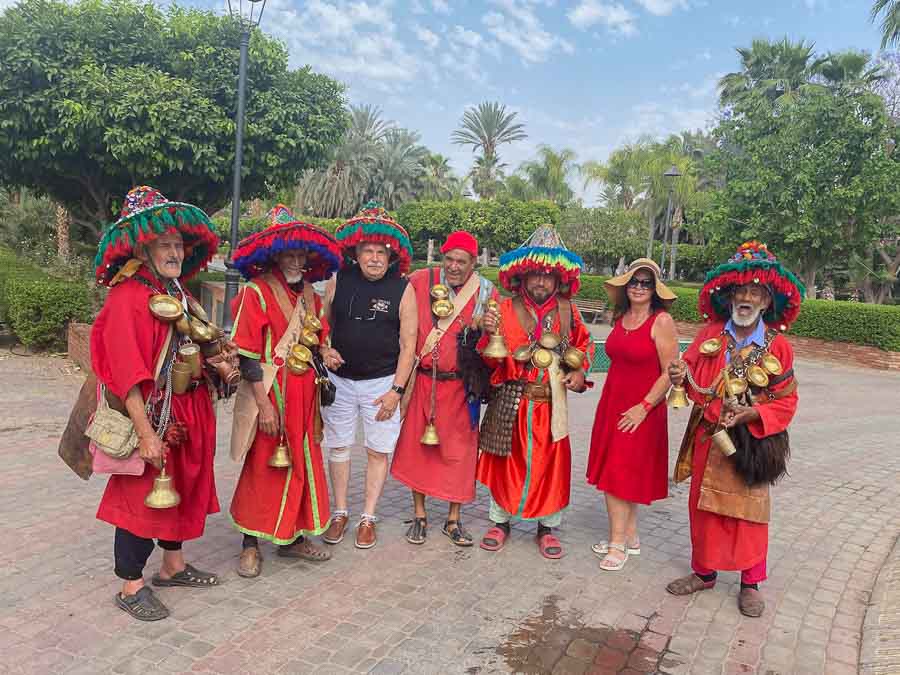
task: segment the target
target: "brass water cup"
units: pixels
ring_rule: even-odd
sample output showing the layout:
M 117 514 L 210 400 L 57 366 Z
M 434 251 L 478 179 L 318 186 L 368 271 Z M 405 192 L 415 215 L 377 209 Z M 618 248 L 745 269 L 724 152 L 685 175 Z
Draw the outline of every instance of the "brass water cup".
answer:
M 442 319 L 450 316 L 453 312 L 453 303 L 446 299 L 440 299 L 434 301 L 432 304 L 432 311 L 437 317 Z
M 543 348 L 539 348 L 534 351 L 531 357 L 532 364 L 537 368 L 542 369 L 548 368 L 552 363 L 553 354 L 548 350 Z
M 312 363 L 313 359 L 313 355 L 311 351 L 307 346 L 300 344 L 296 344 L 291 347 L 290 356 L 304 363 Z
M 716 354 L 722 347 L 722 340 L 719 338 L 710 338 L 701 343 L 699 350 L 701 354 L 709 356 Z
M 322 324 L 319 318 L 315 316 L 315 314 L 311 312 L 307 312 L 304 319 L 304 327 L 312 331 L 317 332 L 322 329 Z
M 573 370 L 578 370 L 582 368 L 584 363 L 585 353 L 573 347 L 568 347 L 562 357 L 565 364 Z
M 194 342 L 203 343 L 218 339 L 218 330 L 194 316 L 190 323 L 190 337 Z
M 297 375 L 301 375 L 307 372 L 310 367 L 308 363 L 299 359 L 291 354 L 286 361 L 286 366 L 291 374 Z
M 192 368 L 190 364 L 182 362 L 173 362 L 171 371 L 173 394 L 180 395 L 186 393 L 190 386 L 192 379 Z
M 551 331 L 547 331 L 542 334 L 539 340 L 539 344 L 546 349 L 551 350 L 559 346 L 561 339 L 560 335 Z
M 747 378 L 751 384 L 757 387 L 762 388 L 767 386 L 769 382 L 769 378 L 765 370 L 758 365 L 754 365 L 749 368 L 747 372 Z
M 205 357 L 210 358 L 218 355 L 222 353 L 223 348 L 221 340 L 214 340 L 209 342 L 200 344 L 199 347 L 201 352 Z
M 524 345 L 517 348 L 513 353 L 513 359 L 518 362 L 522 363 L 526 362 L 531 359 L 532 351 L 531 347 L 528 345 Z
M 449 298 L 450 294 L 450 290 L 446 285 L 442 284 L 436 284 L 431 288 L 430 293 L 431 297 L 435 300 L 445 300 Z
M 723 428 L 715 433 L 710 437 L 714 445 L 726 456 L 731 456 L 736 452 L 736 448 L 726 429 Z
M 736 397 L 746 392 L 748 387 L 747 381 L 742 378 L 729 378 L 726 382 L 725 388 L 726 392 L 729 397 Z
M 209 323 L 209 318 L 206 312 L 200 303 L 195 298 L 188 296 L 187 301 L 188 307 L 191 315 L 198 318 L 205 323 Z
M 302 344 L 308 347 L 313 347 L 319 345 L 319 340 L 318 336 L 316 332 L 308 328 L 304 328 L 301 334 L 300 340 Z
M 782 374 L 783 370 L 783 367 L 779 359 L 771 353 L 767 353 L 762 356 L 761 360 L 762 368 L 766 370 L 770 374 L 776 376 Z
M 200 348 L 196 343 L 187 343 L 178 348 L 179 358 L 184 362 L 190 365 L 192 378 L 196 379 L 201 377 L 202 373 L 202 364 Z
M 161 321 L 169 323 L 177 321 L 184 313 L 181 303 L 175 298 L 166 294 L 156 294 L 151 296 L 148 302 L 148 306 L 150 311 L 153 316 Z
M 175 323 L 175 327 L 177 331 L 180 335 L 188 337 L 190 334 L 191 326 L 190 321 L 186 314 L 182 313 L 182 315 L 177 319 Z

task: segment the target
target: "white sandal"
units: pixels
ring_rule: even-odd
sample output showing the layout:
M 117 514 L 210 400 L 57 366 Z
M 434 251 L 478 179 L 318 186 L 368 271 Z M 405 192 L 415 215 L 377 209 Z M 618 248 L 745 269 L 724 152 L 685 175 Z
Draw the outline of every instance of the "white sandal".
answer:
M 609 550 L 609 542 L 604 540 L 591 546 L 591 549 L 594 554 L 601 558 L 605 557 Z M 639 539 L 637 544 L 633 546 L 626 543 L 626 553 L 630 556 L 638 556 L 641 552 Z
M 606 571 L 620 571 L 625 565 L 629 555 L 625 546 L 620 544 L 609 543 L 608 546 L 608 550 L 607 554 L 600 563 L 600 569 Z M 609 551 L 613 550 L 621 552 L 624 556 L 621 560 L 616 561 L 609 557 Z

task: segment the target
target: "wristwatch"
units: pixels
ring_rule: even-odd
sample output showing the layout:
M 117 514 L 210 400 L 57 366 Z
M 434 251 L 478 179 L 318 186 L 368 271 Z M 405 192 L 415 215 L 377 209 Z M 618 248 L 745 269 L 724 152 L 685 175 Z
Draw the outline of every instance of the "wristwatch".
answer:
M 394 384 L 391 388 L 391 390 L 398 394 L 402 396 L 405 392 L 405 387 L 398 385 Z

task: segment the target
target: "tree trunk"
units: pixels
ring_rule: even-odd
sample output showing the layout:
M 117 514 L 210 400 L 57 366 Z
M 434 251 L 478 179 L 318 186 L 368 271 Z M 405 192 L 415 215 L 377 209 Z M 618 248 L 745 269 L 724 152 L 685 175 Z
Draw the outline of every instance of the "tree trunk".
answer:
M 615 272 L 616 276 L 623 274 L 626 268 L 625 256 L 621 255 Z
M 434 247 L 434 239 L 429 238 L 428 242 L 427 251 L 427 265 L 429 266 L 433 263 Z
M 806 288 L 808 299 L 815 299 L 817 295 L 815 284 L 817 275 L 817 267 L 809 263 L 803 267 L 801 274 L 801 278 Z
M 70 235 L 71 217 L 68 211 L 64 206 L 57 204 L 56 209 L 56 225 L 57 255 L 59 262 L 64 263 L 68 261 L 71 253 L 70 242 Z

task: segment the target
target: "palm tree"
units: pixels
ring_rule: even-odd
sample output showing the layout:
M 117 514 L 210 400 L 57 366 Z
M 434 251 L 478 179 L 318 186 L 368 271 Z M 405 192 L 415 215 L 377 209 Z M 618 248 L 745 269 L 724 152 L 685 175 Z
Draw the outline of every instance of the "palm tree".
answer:
M 626 210 L 635 209 L 637 196 L 644 190 L 642 168 L 646 160 L 650 145 L 649 140 L 643 139 L 636 143 L 628 144 L 612 153 L 606 164 L 589 160 L 580 166 L 580 172 L 583 177 L 585 190 L 594 183 L 599 185 L 608 198 L 615 195 L 615 204 Z
M 448 159 L 442 155 L 429 153 L 425 158 L 423 164 L 424 172 L 421 179 L 420 195 L 423 199 L 440 200 L 447 200 L 452 198 L 457 177 L 453 175 Z
M 474 153 L 480 149 L 484 157 L 489 158 L 496 157 L 498 145 L 518 141 L 527 138 L 523 124 L 514 122 L 517 112 L 506 112 L 506 106 L 497 102 L 483 102 L 475 108 L 470 108 L 466 110 L 460 123 L 460 127 L 452 133 L 451 139 L 454 144 L 461 145 L 471 145 Z
M 719 80 L 720 102 L 724 105 L 736 105 L 760 98 L 767 100 L 775 106 L 790 102 L 799 94 L 822 89 L 813 80 L 818 73 L 824 59 L 814 57 L 814 44 L 803 41 L 793 43 L 786 37 L 779 41 L 771 41 L 763 39 L 754 39 L 750 48 L 737 48 L 742 66 L 740 71 L 727 74 Z
M 483 155 L 476 158 L 475 163 L 469 175 L 473 189 L 478 196 L 483 199 L 490 199 L 497 195 L 503 188 L 504 169 L 506 165 L 500 162 L 498 157 L 494 155 L 489 157 Z
M 883 49 L 889 45 L 895 45 L 900 44 L 900 0 L 875 0 L 871 12 L 871 19 L 873 22 L 877 20 L 879 15 L 883 14 L 881 21 L 882 37 L 881 48 Z
M 351 134 L 370 139 L 374 141 L 380 141 L 388 130 L 394 126 L 394 122 L 390 121 L 385 121 L 382 117 L 382 111 L 379 107 L 368 104 L 363 104 L 357 106 L 351 105 Z
M 523 163 L 519 170 L 526 178 L 538 196 L 555 202 L 561 207 L 568 205 L 574 197 L 574 193 L 567 181 L 570 174 L 579 168 L 575 161 L 576 153 L 570 149 L 554 150 L 548 146 L 543 145 L 538 148 L 538 159 Z
M 872 65 L 872 58 L 867 53 L 849 50 L 844 52 L 830 53 L 823 62 L 820 69 L 821 76 L 830 87 L 844 91 L 855 91 L 868 90 L 887 77 L 878 64 Z
M 384 207 L 389 210 L 395 209 L 403 202 L 414 198 L 421 177 L 425 171 L 424 165 L 428 152 L 419 142 L 420 138 L 419 134 L 405 129 L 391 128 L 386 131 L 380 144 L 370 189 L 370 194 L 383 203 Z

